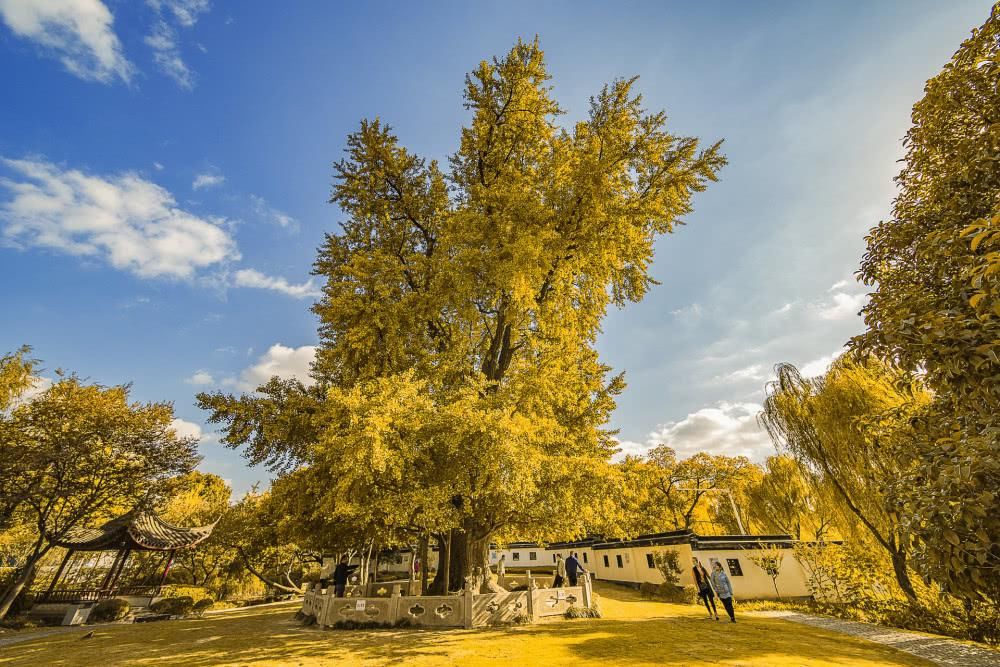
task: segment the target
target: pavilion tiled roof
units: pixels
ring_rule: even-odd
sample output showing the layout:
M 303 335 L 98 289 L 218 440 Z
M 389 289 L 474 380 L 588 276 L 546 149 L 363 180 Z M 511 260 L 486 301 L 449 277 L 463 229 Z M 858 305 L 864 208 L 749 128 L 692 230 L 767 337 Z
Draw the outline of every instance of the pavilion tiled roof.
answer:
M 166 551 L 193 547 L 208 538 L 211 534 L 215 524 L 197 527 L 180 527 L 169 523 L 147 511 L 134 510 L 124 515 L 112 520 L 97 528 L 80 528 L 71 530 L 62 539 L 52 540 L 55 545 L 78 551 L 93 551 L 114 550 L 124 548 L 143 551 Z

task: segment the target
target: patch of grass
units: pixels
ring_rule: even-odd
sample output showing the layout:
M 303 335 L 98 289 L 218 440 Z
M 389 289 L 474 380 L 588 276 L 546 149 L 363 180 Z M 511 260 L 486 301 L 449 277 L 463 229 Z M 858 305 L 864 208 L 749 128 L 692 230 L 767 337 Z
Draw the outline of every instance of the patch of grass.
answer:
M 129 665 L 134 667 L 239 665 L 247 667 L 389 665 L 404 664 L 415 667 L 458 664 L 471 667 L 503 665 L 568 664 L 585 667 L 626 662 L 630 667 L 723 665 L 748 667 L 891 666 L 929 666 L 925 661 L 863 640 L 777 619 L 746 617 L 736 624 L 706 622 L 699 607 L 643 600 L 636 591 L 600 584 L 602 618 L 573 624 L 557 618 L 531 625 L 480 630 L 444 629 L 389 629 L 325 632 L 315 627 L 303 627 L 293 617 L 299 602 L 260 608 L 244 608 L 195 620 L 95 627 L 92 638 L 81 640 L 88 628 L 48 636 L 0 648 L 0 667 L 77 667 Z

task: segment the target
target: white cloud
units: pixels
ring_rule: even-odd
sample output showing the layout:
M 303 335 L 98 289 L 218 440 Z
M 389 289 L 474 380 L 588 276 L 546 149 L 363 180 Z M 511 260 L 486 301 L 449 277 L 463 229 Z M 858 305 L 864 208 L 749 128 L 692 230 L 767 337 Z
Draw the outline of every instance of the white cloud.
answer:
M 38 44 L 58 58 L 69 72 L 82 79 L 110 83 L 117 78 L 129 83 L 133 73 L 133 65 L 123 56 L 121 44 L 112 27 L 114 18 L 108 7 L 99 0 L 0 0 L 0 16 L 15 34 Z
M 722 383 L 729 384 L 747 381 L 758 381 L 767 379 L 763 372 L 764 368 L 762 364 L 754 364 L 749 366 L 736 370 L 724 375 L 715 377 L 715 380 Z
M 161 19 L 153 26 L 153 32 L 145 37 L 144 41 L 153 51 L 154 61 L 161 70 L 183 88 L 190 90 L 194 87 L 194 75 L 182 58 L 174 29 Z
M 783 314 L 789 313 L 793 307 L 793 303 L 786 303 L 778 309 L 776 309 L 770 313 L 774 315 Z
M 673 310 L 670 314 L 679 319 L 686 320 L 694 320 L 699 318 L 702 314 L 702 308 L 697 302 L 690 305 L 679 309 Z
M 730 456 L 746 456 L 759 462 L 775 452 L 770 436 L 757 424 L 756 417 L 762 407 L 755 403 L 738 403 L 720 402 L 714 407 L 705 407 L 689 414 L 681 420 L 662 424 L 649 434 L 644 444 L 627 441 L 621 443 L 624 453 L 642 453 L 659 444 L 664 444 L 674 449 L 680 458 L 687 458 L 699 452 L 705 452 Z
M 832 303 L 828 303 L 822 304 L 819 308 L 818 316 L 822 319 L 827 320 L 845 320 L 856 316 L 864 304 L 867 298 L 866 294 L 863 293 L 851 295 L 841 292 L 837 292 L 832 295 Z
M 101 259 L 117 269 L 126 270 L 142 278 L 163 277 L 181 279 L 191 279 L 198 270 L 240 258 L 236 243 L 223 227 L 226 220 L 214 217 L 204 218 L 179 208 L 167 190 L 130 172 L 104 177 L 68 169 L 37 159 L 13 160 L 0 158 L 1 163 L 17 174 L 15 178 L 0 178 L 0 185 L 12 193 L 12 199 L 0 202 L 0 224 L 4 241 L 17 247 L 37 247 L 54 249 L 71 255 Z
M 832 292 L 843 289 L 849 285 L 849 281 L 845 280 L 840 280 L 831 286 L 827 291 Z
M 164 165 L 158 162 L 153 161 L 153 165 L 154 167 L 157 171 L 161 171 L 164 169 Z
M 233 285 L 237 287 L 243 287 L 263 289 L 277 291 L 295 298 L 319 297 L 321 293 L 311 278 L 304 283 L 294 284 L 282 277 L 272 277 L 253 269 L 245 269 L 235 272 Z
M 198 370 L 190 377 L 184 380 L 186 383 L 198 386 L 208 385 L 213 384 L 215 380 L 209 372 L 202 370 Z
M 171 423 L 171 427 L 179 438 L 196 438 L 198 442 L 202 442 L 206 437 L 200 425 L 178 418 L 174 418 Z
M 255 213 L 269 222 L 271 222 L 283 228 L 294 230 L 298 230 L 298 224 L 296 220 L 285 213 L 270 206 L 264 198 L 256 195 L 250 195 L 252 207 Z
M 825 374 L 832 362 L 843 353 L 843 349 L 838 349 L 832 353 L 809 361 L 802 365 L 799 369 L 800 374 L 804 377 L 816 377 Z
M 247 392 L 253 391 L 259 386 L 266 383 L 273 375 L 284 379 L 296 378 L 308 386 L 314 385 L 314 381 L 309 375 L 311 365 L 315 358 L 316 347 L 307 345 L 296 348 L 287 347 L 279 343 L 271 346 L 265 354 L 260 357 L 254 365 L 242 371 L 239 378 L 228 378 L 222 383 Z
M 214 172 L 209 172 L 196 175 L 191 187 L 195 190 L 214 187 L 220 185 L 226 181 L 224 175 Z

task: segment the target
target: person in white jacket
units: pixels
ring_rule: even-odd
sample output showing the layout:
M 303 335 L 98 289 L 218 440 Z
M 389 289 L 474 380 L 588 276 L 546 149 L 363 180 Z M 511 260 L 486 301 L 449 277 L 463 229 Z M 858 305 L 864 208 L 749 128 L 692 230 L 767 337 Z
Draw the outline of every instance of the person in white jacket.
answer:
M 557 556 L 555 575 L 552 586 L 554 588 L 558 588 L 562 587 L 566 576 L 566 562 L 560 553 Z

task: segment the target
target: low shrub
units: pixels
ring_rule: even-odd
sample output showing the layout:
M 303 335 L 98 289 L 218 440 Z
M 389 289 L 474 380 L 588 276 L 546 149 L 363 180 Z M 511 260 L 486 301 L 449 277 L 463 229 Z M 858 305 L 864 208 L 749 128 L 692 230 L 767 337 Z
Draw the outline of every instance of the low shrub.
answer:
M 150 607 L 151 611 L 161 614 L 169 614 L 173 616 L 186 616 L 192 612 L 194 605 L 194 600 L 189 596 L 182 596 L 178 597 L 170 597 L 164 598 L 154 603 Z
M 698 595 L 696 589 L 691 586 L 681 586 L 669 583 L 655 584 L 643 583 L 640 587 L 640 593 L 644 598 L 653 599 L 674 603 L 685 604 L 690 604 L 695 603 L 698 599 Z
M 37 620 L 31 619 L 25 616 L 15 616 L 17 617 L 8 616 L 8 618 L 0 622 L 0 627 L 12 630 L 27 630 L 34 629 L 45 625 L 43 623 Z
M 92 610 L 88 618 L 89 623 L 109 622 L 121 620 L 129 614 L 131 607 L 128 601 L 122 598 L 112 598 L 99 601 Z
M 203 616 L 205 612 L 213 608 L 215 604 L 213 600 L 209 598 L 203 598 L 196 601 L 192 608 L 192 613 L 199 618 Z
M 164 593 L 164 597 L 172 598 L 185 597 L 190 597 L 196 602 L 202 599 L 209 599 L 213 600 L 216 598 L 210 589 L 200 586 L 181 585 L 173 584 L 168 587 Z
M 572 605 L 565 611 L 564 616 L 566 619 L 589 618 L 601 618 L 601 613 L 598 607 L 595 605 L 588 607 L 578 606 Z
M 511 623 L 515 625 L 526 625 L 530 623 L 530 618 L 527 614 L 523 612 L 519 612 L 512 617 Z

